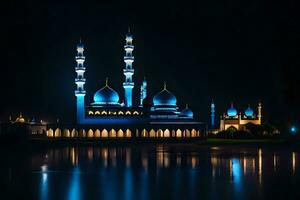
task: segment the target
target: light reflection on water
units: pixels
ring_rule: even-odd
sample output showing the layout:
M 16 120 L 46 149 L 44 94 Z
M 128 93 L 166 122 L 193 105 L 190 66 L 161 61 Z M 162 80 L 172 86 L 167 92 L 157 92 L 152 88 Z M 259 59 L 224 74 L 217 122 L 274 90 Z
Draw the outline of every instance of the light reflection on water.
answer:
M 198 198 L 211 199 L 242 199 L 250 196 L 254 198 L 263 198 L 268 194 L 273 195 L 277 192 L 279 196 L 286 189 L 290 192 L 290 188 L 282 188 L 284 181 L 296 183 L 300 183 L 298 160 L 298 151 L 277 150 L 270 148 L 261 148 L 249 147 L 245 148 L 215 147 L 210 147 L 171 145 L 149 145 L 125 146 L 78 146 L 50 147 L 39 153 L 29 156 L 30 160 L 28 168 L 31 172 L 31 183 L 27 186 L 31 190 L 36 190 L 39 195 L 38 199 L 68 199 L 72 200 L 83 199 L 151 199 L 155 198 L 174 199 L 193 199 Z M 35 182 L 35 176 L 39 176 L 39 181 Z M 272 191 L 267 190 L 272 186 Z

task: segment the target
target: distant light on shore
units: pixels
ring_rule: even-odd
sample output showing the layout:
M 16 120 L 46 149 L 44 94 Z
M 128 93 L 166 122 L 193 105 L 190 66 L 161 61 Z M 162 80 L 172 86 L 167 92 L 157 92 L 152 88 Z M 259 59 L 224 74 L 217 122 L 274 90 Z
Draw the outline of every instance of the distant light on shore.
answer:
M 298 129 L 294 126 L 292 126 L 290 127 L 290 131 L 292 134 L 296 134 L 297 130 Z

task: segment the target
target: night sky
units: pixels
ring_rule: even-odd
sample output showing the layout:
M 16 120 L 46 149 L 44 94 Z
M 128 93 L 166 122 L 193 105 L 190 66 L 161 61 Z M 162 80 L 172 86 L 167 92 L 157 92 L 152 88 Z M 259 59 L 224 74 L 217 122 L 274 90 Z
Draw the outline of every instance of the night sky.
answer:
M 177 2 L 173 0 L 160 1 L 136 1 L 106 1 L 94 3 L 70 1 L 62 3 L 35 1 L 10 2 L 2 5 L 1 20 L 1 56 L 1 84 L 0 113 L 2 121 L 6 119 L 10 113 L 15 115 L 22 111 L 26 117 L 36 116 L 45 120 L 60 118 L 64 122 L 72 122 L 75 118 L 75 102 L 74 89 L 76 45 L 81 37 L 85 45 L 87 89 L 86 103 L 90 103 L 94 92 L 105 84 L 105 77 L 109 77 L 109 85 L 119 92 L 121 99 L 123 99 L 123 91 L 122 84 L 124 77 L 122 73 L 124 52 L 123 48 L 125 35 L 129 25 L 134 37 L 134 51 L 135 61 L 133 65 L 135 70 L 134 79 L 135 83 L 134 98 L 139 100 L 139 85 L 145 75 L 148 82 L 148 91 L 151 96 L 162 89 L 165 80 L 168 88 L 177 96 L 179 106 L 184 107 L 187 102 L 201 120 L 208 122 L 211 98 L 215 100 L 217 115 L 224 113 L 232 101 L 239 111 L 243 111 L 249 103 L 255 109 L 259 100 L 263 102 L 264 120 L 273 122 L 283 120 L 290 122 L 300 117 L 299 73 L 296 73 L 300 65 L 296 52 L 299 45 L 299 28 L 296 28 L 296 15 L 294 2 L 277 3 L 271 0 L 231 1 L 212 0 L 208 1 L 187 1 Z

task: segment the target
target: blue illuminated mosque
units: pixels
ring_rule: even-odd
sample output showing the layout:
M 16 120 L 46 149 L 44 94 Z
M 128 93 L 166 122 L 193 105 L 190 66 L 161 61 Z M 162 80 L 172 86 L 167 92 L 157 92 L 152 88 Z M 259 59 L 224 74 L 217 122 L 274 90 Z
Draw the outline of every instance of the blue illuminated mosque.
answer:
M 75 58 L 76 62 L 75 70 L 76 74 L 75 80 L 76 88 L 74 93 L 76 98 L 76 124 L 58 127 L 58 125 L 51 127 L 47 132 L 47 137 L 99 138 L 151 138 L 199 138 L 204 136 L 205 132 L 205 125 L 194 119 L 193 111 L 187 106 L 184 108 L 179 108 L 176 97 L 168 88 L 166 82 L 162 87 L 161 91 L 157 91 L 156 95 L 151 98 L 147 92 L 147 82 L 145 78 L 142 82 L 137 85 L 134 81 L 135 70 L 133 66 L 134 60 L 133 52 L 134 48 L 133 41 L 133 36 L 128 29 L 125 39 L 124 52 L 125 50 L 123 73 L 124 77 L 123 88 L 123 97 L 115 90 L 110 85 L 108 78 L 102 83 L 106 83 L 100 89 L 95 92 L 91 100 L 86 99 L 87 92 L 85 88 L 86 80 L 85 73 L 86 71 L 84 51 L 84 45 L 81 40 L 77 46 L 77 54 Z M 140 91 L 138 95 L 133 93 L 133 87 L 139 87 Z M 138 105 L 134 105 L 135 99 L 138 98 Z

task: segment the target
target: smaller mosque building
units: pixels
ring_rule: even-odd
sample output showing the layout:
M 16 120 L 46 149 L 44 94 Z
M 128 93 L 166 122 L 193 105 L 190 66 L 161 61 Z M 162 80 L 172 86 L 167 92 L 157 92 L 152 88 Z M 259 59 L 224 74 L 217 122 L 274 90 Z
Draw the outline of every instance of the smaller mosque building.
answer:
M 213 129 L 215 130 L 210 132 L 216 133 L 220 131 L 223 131 L 231 129 L 234 130 L 246 130 L 246 125 L 248 124 L 261 125 L 262 123 L 262 104 L 258 102 L 257 110 L 256 112 L 252 109 L 250 105 L 242 112 L 238 112 L 237 110 L 232 103 L 230 107 L 228 108 L 227 112 L 220 116 L 220 125 L 219 129 Z M 215 105 L 212 101 L 211 106 L 211 126 L 214 127 L 215 119 L 214 121 L 215 111 Z
M 4 122 L 0 123 L 0 137 L 18 139 L 23 138 L 27 138 L 42 137 L 46 134 L 47 128 L 47 124 L 42 121 L 43 120 L 37 121 L 33 118 L 31 119 L 24 117 L 22 113 L 19 114 L 19 115 L 14 118 L 10 115 L 9 118 L 7 122 Z

